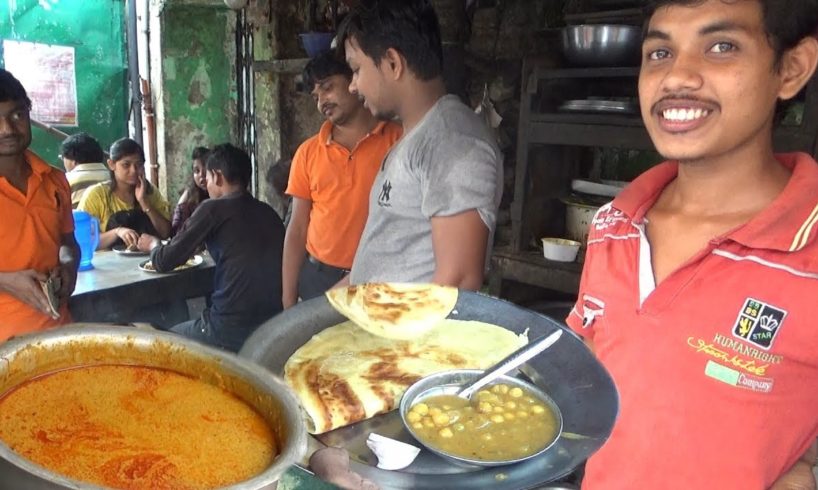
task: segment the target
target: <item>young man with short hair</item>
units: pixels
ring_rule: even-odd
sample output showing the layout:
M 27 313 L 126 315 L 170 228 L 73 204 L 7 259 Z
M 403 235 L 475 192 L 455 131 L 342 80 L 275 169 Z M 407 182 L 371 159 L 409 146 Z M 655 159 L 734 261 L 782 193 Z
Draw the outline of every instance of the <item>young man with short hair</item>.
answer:
M 85 190 L 94 184 L 110 180 L 110 172 L 105 163 L 105 155 L 98 141 L 87 133 L 82 132 L 66 137 L 61 146 L 61 156 L 66 172 L 66 177 L 71 188 L 72 196 L 72 207 L 76 208 Z
M 22 84 L 7 71 L 0 68 L 0 209 L 2 213 L 0 220 L 0 343 L 13 336 L 70 323 L 68 300 L 75 287 L 80 251 L 73 234 L 74 227 L 69 186 L 63 173 L 47 164 L 28 149 L 31 142 L 30 108 L 31 102 Z M 51 276 L 60 279 L 58 318 L 52 318 L 48 299 L 40 285 Z
M 405 134 L 386 157 L 375 180 L 370 197 L 369 217 L 353 265 L 349 279 L 352 284 L 381 281 L 430 282 L 475 290 L 481 287 L 502 192 L 502 157 L 491 133 L 480 118 L 454 95 L 447 95 L 442 75 L 442 46 L 437 15 L 428 0 L 362 0 L 346 19 L 340 33 L 346 58 L 354 74 L 349 89 L 363 99 L 365 106 L 378 118 L 401 120 Z
M 281 220 L 270 206 L 254 198 L 247 190 L 252 170 L 249 156 L 242 150 L 230 144 L 223 144 L 215 147 L 207 158 L 206 167 L 207 188 L 210 198 L 200 204 L 175 237 L 167 245 L 161 245 L 157 237 L 142 235 L 139 241 L 140 250 L 151 250 L 151 259 L 156 271 L 167 272 L 184 263 L 204 244 L 216 263 L 214 291 L 211 296 L 212 306 L 206 309 L 199 318 L 173 327 L 172 331 L 212 345 L 236 352 L 259 325 L 281 311 L 281 264 L 284 230 Z
M 393 122 L 379 122 L 348 89 L 352 74 L 348 66 L 331 50 L 311 60 L 305 68 L 303 78 L 312 95 L 318 109 L 326 118 L 318 134 L 305 141 L 298 149 L 293 159 L 286 194 L 293 196 L 292 211 L 286 234 L 283 269 L 283 303 L 285 308 L 294 305 L 298 299 L 309 299 L 321 295 L 349 273 L 368 214 L 368 198 L 373 181 L 385 155 L 401 135 L 401 128 Z
M 566 322 L 588 342 L 613 377 L 620 393 L 621 411 L 609 441 L 588 461 L 583 489 L 753 489 L 816 488 L 811 472 L 818 433 L 818 300 L 818 164 L 804 153 L 773 154 L 773 134 L 776 106 L 795 97 L 814 74 L 818 60 L 818 41 L 810 35 L 818 26 L 818 0 L 661 0 L 652 2 L 645 30 L 639 92 L 643 119 L 657 150 L 669 160 L 646 172 L 597 213 L 591 227 L 578 302 Z

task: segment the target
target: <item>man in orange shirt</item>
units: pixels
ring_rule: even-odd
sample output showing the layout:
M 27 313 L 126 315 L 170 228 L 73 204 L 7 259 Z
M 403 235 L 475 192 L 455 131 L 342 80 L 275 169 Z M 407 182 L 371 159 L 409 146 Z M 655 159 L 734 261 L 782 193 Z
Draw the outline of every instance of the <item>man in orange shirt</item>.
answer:
M 816 489 L 812 471 L 818 427 L 818 301 L 818 165 L 807 153 L 773 154 L 773 131 L 777 107 L 794 98 L 815 73 L 818 62 L 818 41 L 810 35 L 818 25 L 818 0 L 654 0 L 648 13 L 639 83 L 642 117 L 656 149 L 669 160 L 642 174 L 610 204 L 601 208 L 592 222 L 578 301 L 566 322 L 588 342 L 612 376 L 620 393 L 620 413 L 610 438 L 586 466 L 583 489 L 724 489 Z
M 283 278 L 283 307 L 287 308 L 295 304 L 299 298 L 308 299 L 318 296 L 341 280 L 349 272 L 368 214 L 368 200 L 373 181 L 386 153 L 401 136 L 401 127 L 391 122 L 379 122 L 348 89 L 352 75 L 350 68 L 331 51 L 310 60 L 304 71 L 304 84 L 310 88 L 318 109 L 327 119 L 318 134 L 305 141 L 298 149 L 293 159 L 287 191 L 293 198 L 291 219 L 286 232 L 282 272 Z
M 71 322 L 67 304 L 75 285 L 80 252 L 73 235 L 74 226 L 69 185 L 63 173 L 47 164 L 27 149 L 31 142 L 31 129 L 29 115 L 31 103 L 22 84 L 7 71 L 0 68 L 0 207 L 2 214 L 0 221 L 0 342 L 14 336 Z M 61 285 L 56 295 L 59 299 L 58 318 L 52 317 L 48 299 L 41 286 L 49 277 L 58 278 Z

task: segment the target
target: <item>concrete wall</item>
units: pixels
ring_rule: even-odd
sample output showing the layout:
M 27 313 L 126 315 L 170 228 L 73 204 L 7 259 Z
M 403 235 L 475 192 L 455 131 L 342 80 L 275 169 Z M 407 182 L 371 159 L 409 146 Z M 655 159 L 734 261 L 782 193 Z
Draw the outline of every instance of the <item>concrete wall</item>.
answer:
M 174 203 L 191 176 L 191 151 L 197 146 L 213 146 L 220 143 L 236 141 L 236 127 L 235 12 L 212 2 L 193 3 L 189 2 L 163 2 L 162 6 L 152 5 L 151 20 L 151 77 L 157 116 L 157 144 L 159 151 L 160 189 Z
M 58 127 L 66 133 L 85 131 L 96 137 L 106 149 L 114 140 L 127 135 L 127 113 L 128 107 L 126 79 L 126 46 L 124 30 L 124 0 L 74 0 L 46 1 L 51 9 L 46 9 L 36 0 L 0 0 L 0 38 L 4 39 L 72 46 L 75 50 L 79 127 Z M 62 162 L 58 159 L 60 139 L 34 127 L 32 149 L 52 164 L 62 167 Z M 13 72 L 15 67 L 6 67 Z

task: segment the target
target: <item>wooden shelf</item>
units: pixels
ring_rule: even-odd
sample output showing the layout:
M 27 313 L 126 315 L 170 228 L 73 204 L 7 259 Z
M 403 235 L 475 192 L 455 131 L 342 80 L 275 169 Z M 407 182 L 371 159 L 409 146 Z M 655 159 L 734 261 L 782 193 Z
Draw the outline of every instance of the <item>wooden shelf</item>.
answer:
M 577 294 L 581 274 L 582 264 L 575 262 L 569 263 L 552 261 L 545 259 L 540 251 L 527 251 L 516 253 L 509 248 L 503 247 L 494 249 L 491 261 L 491 270 L 489 276 L 490 288 L 499 290 L 490 293 L 499 295 L 500 284 L 501 280 L 511 280 L 569 294 Z
M 635 78 L 639 76 L 640 67 L 584 67 L 582 68 L 571 68 L 549 69 L 537 70 L 531 75 L 536 79 L 542 80 L 549 79 L 593 78 Z

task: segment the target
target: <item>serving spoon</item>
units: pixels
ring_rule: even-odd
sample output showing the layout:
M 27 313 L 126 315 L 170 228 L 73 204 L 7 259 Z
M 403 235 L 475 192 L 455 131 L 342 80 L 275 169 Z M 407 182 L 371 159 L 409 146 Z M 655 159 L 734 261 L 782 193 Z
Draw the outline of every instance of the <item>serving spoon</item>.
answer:
M 563 334 L 563 329 L 559 329 L 549 335 L 540 338 L 522 347 L 505 358 L 484 372 L 484 374 L 472 383 L 468 384 L 456 393 L 456 396 L 467 399 L 470 399 L 473 394 L 485 386 L 518 367 L 534 357 L 538 355 L 553 345 Z

